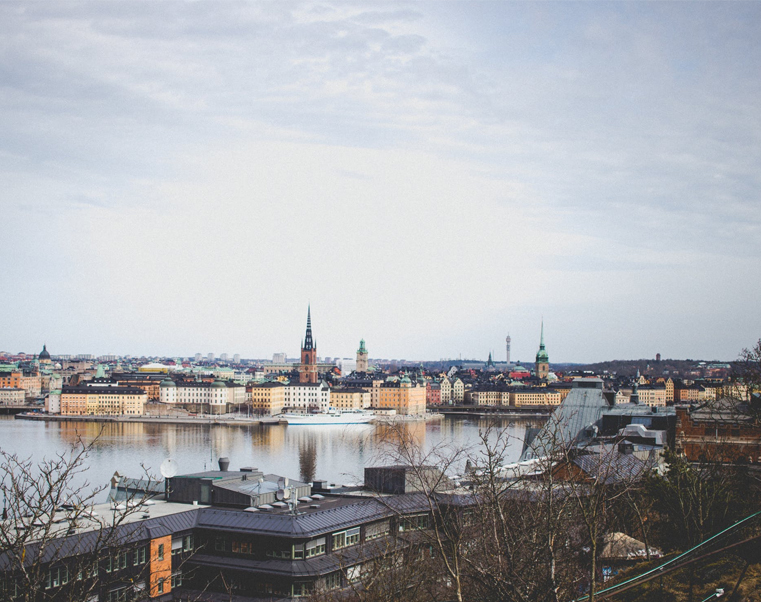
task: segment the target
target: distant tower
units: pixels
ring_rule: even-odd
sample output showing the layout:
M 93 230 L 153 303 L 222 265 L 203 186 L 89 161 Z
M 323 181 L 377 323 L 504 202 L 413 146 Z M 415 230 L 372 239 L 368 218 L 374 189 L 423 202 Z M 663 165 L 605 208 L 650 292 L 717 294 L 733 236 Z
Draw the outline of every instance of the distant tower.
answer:
M 51 357 L 49 353 L 46 348 L 46 344 L 44 344 L 43 349 L 40 353 L 38 357 L 38 361 L 42 364 L 48 364 L 52 363 Z
M 365 346 L 365 340 L 361 338 L 359 349 L 357 350 L 356 361 L 356 371 L 362 373 L 366 373 L 368 370 L 368 352 Z
M 301 353 L 301 364 L 299 368 L 299 383 L 317 383 L 317 376 L 316 355 L 317 349 L 316 344 L 313 340 L 311 326 L 311 308 L 309 305 L 305 338 L 302 344 Z
M 510 364 L 511 346 L 511 338 L 509 334 L 508 334 L 506 338 L 506 361 L 508 365 Z
M 660 362 L 661 360 L 661 355 L 662 354 L 658 353 L 656 355 L 656 362 Z
M 542 321 L 540 343 L 539 350 L 536 355 L 535 371 L 538 378 L 542 379 L 546 379 L 549 373 L 549 361 L 547 352 L 546 352 L 543 335 L 543 319 Z

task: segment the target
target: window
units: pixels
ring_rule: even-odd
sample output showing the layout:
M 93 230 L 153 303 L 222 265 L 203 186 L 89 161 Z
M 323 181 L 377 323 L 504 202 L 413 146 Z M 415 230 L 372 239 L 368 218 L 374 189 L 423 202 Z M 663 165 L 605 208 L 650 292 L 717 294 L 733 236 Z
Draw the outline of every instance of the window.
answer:
M 326 548 L 325 537 L 322 537 L 315 540 L 311 541 L 306 544 L 306 555 L 305 553 L 306 558 L 309 558 L 326 553 Z
M 253 552 L 253 546 L 251 542 L 247 542 L 233 541 L 231 548 L 233 553 L 252 554 Z
M 298 582 L 293 584 L 292 589 L 292 597 L 304 597 L 309 595 L 311 587 L 309 583 L 303 582 L 299 583 Z
M 304 544 L 294 544 L 292 550 L 292 558 L 295 559 L 303 559 L 304 557 Z
M 171 552 L 172 556 L 179 555 L 182 551 L 182 539 L 181 537 L 172 540 L 171 547 Z
M 164 578 L 160 578 L 157 583 L 157 593 L 160 593 L 158 594 L 164 593 L 164 584 L 165 580 Z
M 158 546 L 158 550 L 157 557 L 158 555 L 158 560 L 164 560 L 164 544 L 159 544 Z
M 428 516 L 424 514 L 403 517 L 399 523 L 399 532 L 407 531 L 425 529 L 428 527 Z
M 171 587 L 173 588 L 180 587 L 182 584 L 182 576 L 181 572 L 178 572 L 171 575 Z
M 194 540 L 193 535 L 188 535 L 183 538 L 183 551 L 185 552 L 192 551 L 194 548 Z
M 365 529 L 365 540 L 368 541 L 382 537 L 388 535 L 390 531 L 390 521 L 385 521 L 368 525 Z
M 329 590 L 336 589 L 341 587 L 341 572 L 335 572 L 325 576 L 325 588 Z
M 146 562 L 146 548 L 144 545 L 143 547 L 136 549 L 134 553 L 133 562 L 133 566 L 137 566 Z
M 68 571 L 67 567 L 58 567 L 48 571 L 46 581 L 45 589 L 49 589 L 53 587 L 58 587 L 68 583 Z
M 215 539 L 215 550 L 218 551 L 225 551 L 226 549 L 226 542 L 224 538 L 219 537 Z
M 127 586 L 111 590 L 108 594 L 108 602 L 127 602 Z
M 360 528 L 356 527 L 351 529 L 334 534 L 332 542 L 333 542 L 332 548 L 335 550 L 350 546 L 359 543 L 360 537 Z

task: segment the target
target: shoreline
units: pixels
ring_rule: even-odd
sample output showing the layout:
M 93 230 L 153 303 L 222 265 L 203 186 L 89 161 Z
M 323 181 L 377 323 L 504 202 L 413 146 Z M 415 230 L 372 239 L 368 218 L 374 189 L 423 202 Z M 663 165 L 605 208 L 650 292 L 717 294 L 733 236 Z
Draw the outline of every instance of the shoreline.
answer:
M 187 417 L 175 416 L 99 416 L 95 415 L 81 416 L 73 416 L 53 415 L 37 413 L 21 413 L 15 415 L 15 419 L 24 420 L 59 422 L 133 423 L 186 425 L 245 426 L 267 426 L 284 424 L 277 416 L 247 417 L 232 416 L 228 417 L 211 415 Z M 546 418 L 547 414 L 533 414 L 509 412 L 448 412 L 444 413 L 430 413 L 420 416 L 378 416 L 370 424 L 384 424 L 437 421 L 444 420 L 447 416 L 468 417 L 488 417 L 518 419 L 531 419 Z

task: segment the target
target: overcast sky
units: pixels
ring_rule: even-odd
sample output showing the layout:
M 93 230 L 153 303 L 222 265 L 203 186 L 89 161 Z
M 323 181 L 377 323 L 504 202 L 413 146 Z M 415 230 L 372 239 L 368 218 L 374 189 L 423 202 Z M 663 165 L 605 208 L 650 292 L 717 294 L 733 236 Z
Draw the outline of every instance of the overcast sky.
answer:
M 266 357 L 279 350 L 297 356 L 309 302 L 320 356 L 352 356 L 364 336 L 371 358 L 505 357 L 505 335 L 512 334 L 513 359 L 531 360 L 537 350 L 542 316 L 551 363 L 654 357 L 732 359 L 761 337 L 761 3 L 469 2 L 250 3 L 196 2 L 1 3 L 0 8 L 0 250 L 3 260 L 0 350 L 37 352 L 45 341 L 51 353 L 191 355 L 195 352 Z

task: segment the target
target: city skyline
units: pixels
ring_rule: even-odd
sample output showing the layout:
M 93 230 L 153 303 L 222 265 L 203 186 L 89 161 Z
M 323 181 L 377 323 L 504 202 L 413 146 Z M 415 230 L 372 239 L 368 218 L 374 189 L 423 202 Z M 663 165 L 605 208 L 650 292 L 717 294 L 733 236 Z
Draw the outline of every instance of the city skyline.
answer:
M 761 129 L 761 4 L 415 2 L 290 4 L 89 3 L 56 5 L 11 3 L 0 5 L 0 31 L 7 45 L 0 57 L 4 86 L 0 98 L 0 201 L 5 225 L 0 250 L 6 259 L 0 347 L 10 352 L 48 347 L 54 352 L 174 356 L 212 349 L 255 359 L 283 350 L 295 358 L 303 331 L 303 308 L 311 301 L 315 332 L 325 356 L 351 357 L 364 337 L 371 358 L 503 357 L 506 333 L 512 336 L 511 356 L 528 362 L 537 352 L 542 315 L 551 363 L 646 357 L 734 359 L 761 336 L 761 318 L 751 305 L 761 292 L 761 216 L 757 210 Z

